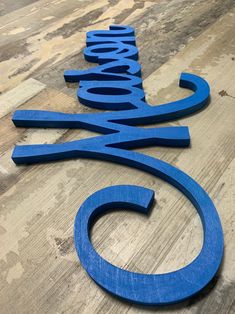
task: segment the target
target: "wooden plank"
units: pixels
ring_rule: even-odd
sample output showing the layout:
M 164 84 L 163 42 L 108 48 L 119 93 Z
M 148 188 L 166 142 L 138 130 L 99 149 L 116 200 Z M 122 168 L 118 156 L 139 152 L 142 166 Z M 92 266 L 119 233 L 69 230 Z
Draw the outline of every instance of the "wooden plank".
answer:
M 0 4 L 0 16 L 3 16 L 10 12 L 12 12 L 21 8 L 28 5 L 29 4 L 38 0 L 24 0 L 20 1 L 6 0 L 2 0 Z
M 4 15 L 0 17 L 0 30 L 3 31 L 3 35 L 1 39 L 1 45 L 4 43 L 9 43 L 11 40 L 11 36 L 6 36 L 6 32 L 13 36 L 16 39 L 28 37 L 42 28 L 63 18 L 67 15 L 76 11 L 82 10 L 88 6 L 92 3 L 91 1 L 73 0 L 69 1 L 69 6 L 67 1 L 56 0 L 48 1 L 42 0 L 38 0 L 25 6 L 20 9 Z M 16 30 L 19 28 L 24 28 L 23 31 Z
M 145 1 L 135 2 L 134 6 L 122 10 L 120 7 L 118 16 L 112 16 L 112 7 L 105 16 L 104 22 L 108 21 L 106 17 L 112 17 L 109 23 L 125 24 L 129 24 L 135 28 L 140 59 L 143 69 L 143 78 L 147 77 L 169 59 L 184 47 L 187 43 L 200 34 L 208 27 L 214 23 L 218 18 L 230 10 L 234 6 L 234 2 L 229 0 L 221 1 L 176 1 L 168 1 L 161 0 L 157 1 Z M 73 90 L 65 88 L 63 79 L 58 74 L 69 68 L 86 68 L 90 66 L 84 59 L 82 51 L 78 50 L 77 52 L 54 64 L 47 64 L 51 70 L 46 72 L 41 67 L 38 72 L 33 73 L 34 77 L 55 88 L 59 88 L 70 95 L 73 95 Z M 93 29 L 97 29 L 101 26 L 95 23 Z M 105 29 L 107 24 L 102 24 L 101 28 Z M 120 2 L 115 6 L 119 9 Z M 102 17 L 99 17 L 98 21 L 102 21 Z M 66 30 L 70 30 L 69 25 Z M 150 55 L 149 51 L 153 51 Z
M 6 93 L 2 95 L 0 95 L 0 118 L 4 117 L 5 115 L 14 110 L 22 104 L 24 103 L 31 98 L 32 98 L 37 94 L 44 89 L 46 85 L 36 80 L 31 78 L 20 84 L 16 87 Z
M 2 55 L 2 60 L 0 67 L 4 72 L 5 74 L 4 80 L 1 81 L 1 91 L 8 89 L 23 80 L 34 72 L 38 70 L 41 66 L 45 67 L 49 63 L 56 63 L 73 54 L 81 51 L 85 44 L 85 35 L 88 30 L 92 30 L 94 26 L 87 24 L 87 20 L 92 13 L 93 12 L 98 13 L 97 16 L 96 27 L 107 27 L 111 22 L 111 17 L 121 11 L 133 6 L 133 1 L 120 1 L 118 6 L 114 6 L 113 9 L 107 10 L 107 14 L 110 11 L 110 18 L 100 22 L 98 16 L 103 13 L 103 7 L 107 4 L 107 0 L 98 0 L 100 1 L 93 2 L 85 6 L 83 5 L 76 10 L 69 11 L 71 13 L 58 19 L 54 22 L 51 21 L 48 27 L 44 27 L 42 22 L 41 28 L 37 29 L 37 33 L 33 32 L 31 36 L 24 40 L 20 37 L 14 36 L 17 28 L 14 23 L 10 25 L 13 30 L 3 32 Z M 72 25 L 73 21 L 75 23 L 74 30 L 71 32 L 71 25 L 68 35 L 63 33 L 63 29 L 67 24 Z M 13 37 L 15 38 L 17 45 L 17 52 L 12 55 L 11 50 L 13 49 L 12 44 Z M 22 34 L 27 29 L 28 20 L 25 27 L 21 21 Z M 82 28 L 80 24 L 82 21 L 86 24 Z M 40 17 L 40 6 L 38 9 L 38 14 Z M 9 38 L 11 38 L 10 47 L 8 42 Z M 32 22 L 32 17 L 28 21 Z M 50 11 L 54 10 L 53 6 Z M 19 59 L 20 61 L 20 68 L 19 65 Z M 102 9 L 101 13 L 99 9 Z
M 27 80 L 19 85 L 18 87 L 2 95 L 2 98 L 11 92 L 15 91 L 12 96 L 17 99 L 17 104 L 14 104 L 14 101 L 10 102 L 10 98 L 8 98 L 8 104 L 11 103 L 8 107 L 10 110 L 10 106 L 15 105 L 21 109 L 39 109 L 39 103 L 41 109 L 68 112 L 76 112 L 78 107 L 76 99 L 70 97 L 53 89 L 46 88 L 45 84 L 43 90 L 39 90 L 38 94 L 28 100 L 21 103 L 19 100 L 23 96 L 25 101 L 25 96 L 24 92 Z M 12 111 L 2 118 L 1 117 L 0 132 L 2 134 L 8 134 L 8 142 L 4 137 L 0 138 L 0 144 L 1 150 L 0 155 L 4 155 L 7 151 L 11 150 L 16 143 L 22 141 L 22 138 L 27 138 L 26 142 L 32 138 L 32 142 L 42 140 L 43 130 L 39 131 L 31 129 L 31 130 L 23 128 L 16 128 L 12 122 Z M 66 130 L 56 130 L 56 132 L 51 132 L 57 134 L 56 138 L 53 137 L 52 143 L 58 138 L 59 139 Z M 45 131 L 45 136 L 44 140 L 49 141 L 47 135 L 50 136 L 50 132 Z M 33 134 L 40 134 L 37 140 Z M 40 82 L 33 80 L 39 85 L 44 86 Z M 6 103 L 2 101 L 3 105 Z
M 199 34 L 219 17 L 228 11 L 234 4 L 234 0 L 219 0 L 211 2 L 200 1 L 192 2 L 185 0 L 180 2 L 175 0 L 166 5 L 166 0 L 139 2 L 122 0 L 111 2 L 107 0 L 91 1 L 78 1 L 74 0 L 68 1 L 55 0 L 50 2 L 42 0 L 0 18 L 2 36 L 0 42 L 1 49 L 0 70 L 5 74 L 4 79 L 0 80 L 2 92 L 10 89 L 32 75 L 52 87 L 59 88 L 65 84 L 59 74 L 66 68 L 88 65 L 84 62 L 81 52 L 85 44 L 85 33 L 90 30 L 107 28 L 111 23 L 131 23 L 136 30 L 141 59 L 143 63 L 145 77 L 155 70 L 171 56 L 179 51 L 190 40 Z M 145 52 L 150 50 L 155 52 L 152 56 Z M 80 61 L 77 55 L 81 56 Z

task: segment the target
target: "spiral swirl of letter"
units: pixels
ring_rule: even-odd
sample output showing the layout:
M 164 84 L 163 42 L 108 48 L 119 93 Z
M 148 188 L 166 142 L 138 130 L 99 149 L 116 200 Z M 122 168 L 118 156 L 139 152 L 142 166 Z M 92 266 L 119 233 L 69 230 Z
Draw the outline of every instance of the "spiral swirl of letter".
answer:
M 129 148 L 151 145 L 180 146 L 188 146 L 190 142 L 188 127 L 139 128 L 134 125 L 166 121 L 190 114 L 202 108 L 208 103 L 210 92 L 207 82 L 203 79 L 195 75 L 183 73 L 180 78 L 180 86 L 194 91 L 193 95 L 175 102 L 153 107 L 146 103 L 144 92 L 142 88 L 141 69 L 138 59 L 138 51 L 135 44 L 134 30 L 130 27 L 113 25 L 108 31 L 92 31 L 87 33 L 87 46 L 84 51 L 85 59 L 91 62 L 97 62 L 99 66 L 84 71 L 70 70 L 64 72 L 65 80 L 69 82 L 79 82 L 78 98 L 81 103 L 88 106 L 100 109 L 112 110 L 111 112 L 87 114 L 67 114 L 58 112 L 29 110 L 19 110 L 14 113 L 13 121 L 16 126 L 23 127 L 74 128 L 83 128 L 106 134 L 101 136 L 60 144 L 28 145 L 16 146 L 13 153 L 12 158 L 16 164 L 42 162 L 67 158 L 82 157 L 107 160 L 137 168 L 161 178 L 176 187 L 190 200 L 197 210 L 202 221 L 204 236 L 203 246 L 198 256 L 188 265 L 176 271 L 163 274 L 143 274 L 126 271 L 111 264 L 102 258 L 94 249 L 90 240 L 89 230 L 92 220 L 97 216 L 108 210 L 124 206 L 132 210 L 147 213 L 153 199 L 154 192 L 146 188 L 134 186 L 113 186 L 96 192 L 85 201 L 79 210 L 75 220 L 75 245 L 81 263 L 93 280 L 103 288 L 114 295 L 129 301 L 149 305 L 159 305 L 179 302 L 194 295 L 209 283 L 219 269 L 223 254 L 223 233 L 219 217 L 211 199 L 199 184 L 182 171 L 165 162 L 143 154 L 127 150 Z

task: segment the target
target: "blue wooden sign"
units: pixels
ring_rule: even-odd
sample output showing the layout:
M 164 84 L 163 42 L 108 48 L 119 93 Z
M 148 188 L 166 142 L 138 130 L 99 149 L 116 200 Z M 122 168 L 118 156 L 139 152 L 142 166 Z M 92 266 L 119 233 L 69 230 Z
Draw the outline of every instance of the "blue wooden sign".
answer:
M 206 106 L 209 100 L 210 92 L 208 84 L 203 78 L 185 72 L 180 76 L 179 86 L 194 91 L 193 95 L 177 101 L 157 106 L 150 106 L 145 100 L 145 95 L 142 87 L 141 68 L 138 62 L 138 52 L 135 42 L 134 30 L 130 27 L 113 25 L 109 30 L 87 32 L 87 46 L 84 50 L 84 54 L 87 61 L 98 63 L 98 66 L 87 70 L 65 70 L 64 77 L 67 82 L 79 82 L 79 87 L 77 95 L 80 102 L 87 106 L 110 111 L 100 113 L 84 114 L 68 114 L 57 112 L 34 110 L 17 110 L 13 116 L 13 121 L 16 126 L 21 127 L 66 128 L 83 128 L 104 134 L 96 137 L 58 144 L 28 145 L 16 146 L 13 152 L 12 159 L 17 164 L 26 164 L 71 158 L 90 158 L 106 160 L 134 167 L 159 177 L 177 188 L 190 200 L 197 210 L 202 221 L 204 236 L 203 246 L 198 256 L 188 265 L 176 271 L 163 274 L 143 274 L 126 271 L 111 264 L 105 260 L 95 251 L 90 240 L 89 230 L 93 219 L 98 215 L 113 209 L 123 207 L 143 213 L 147 213 L 152 203 L 154 192 L 142 187 L 132 186 L 113 186 L 99 191 L 90 196 L 84 203 L 79 210 L 75 220 L 74 236 L 76 249 L 81 263 L 93 280 L 103 288 L 114 295 L 129 301 L 147 305 L 157 305 L 168 304 L 182 301 L 194 295 L 207 285 L 219 269 L 223 254 L 223 233 L 219 217 L 211 199 L 198 183 L 179 169 L 163 161 L 128 149 L 142 146 L 155 145 L 175 146 L 184 147 L 189 145 L 190 139 L 188 128 L 184 126 L 151 128 L 135 127 L 139 124 L 144 125 L 176 119 L 195 112 Z

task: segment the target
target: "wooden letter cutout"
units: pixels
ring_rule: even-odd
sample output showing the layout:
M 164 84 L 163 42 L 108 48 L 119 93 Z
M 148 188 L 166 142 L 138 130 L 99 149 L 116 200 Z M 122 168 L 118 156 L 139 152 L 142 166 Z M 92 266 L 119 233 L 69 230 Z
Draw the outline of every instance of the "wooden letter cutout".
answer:
M 64 73 L 65 80 L 69 82 L 79 82 L 78 99 L 83 105 L 113 111 L 89 114 L 67 114 L 58 112 L 29 110 L 17 110 L 13 116 L 13 121 L 16 126 L 21 127 L 66 128 L 83 128 L 105 134 L 96 137 L 58 144 L 28 145 L 16 146 L 11 157 L 16 164 L 26 164 L 71 158 L 90 158 L 106 160 L 137 168 L 161 178 L 174 186 L 179 190 L 190 200 L 197 210 L 202 222 L 204 234 L 204 240 L 202 249 L 198 256 L 188 265 L 176 271 L 164 274 L 143 274 L 130 272 L 116 267 L 105 260 L 94 250 L 89 238 L 89 229 L 93 218 L 108 210 L 122 206 L 145 213 L 151 204 L 154 192 L 142 187 L 130 186 L 113 186 L 99 191 L 90 196 L 79 209 L 75 222 L 75 246 L 82 265 L 93 279 L 102 287 L 109 292 L 128 301 L 149 305 L 159 305 L 179 302 L 194 295 L 209 283 L 219 269 L 223 254 L 223 233 L 219 217 L 211 199 L 198 183 L 182 171 L 165 162 L 143 154 L 127 150 L 129 148 L 151 145 L 177 146 L 184 147 L 189 145 L 190 139 L 188 128 L 184 126 L 153 128 L 135 127 L 139 124 L 149 124 L 171 120 L 193 113 L 202 108 L 208 103 L 210 94 L 209 86 L 205 80 L 195 75 L 187 73 L 182 73 L 179 83 L 180 87 L 191 89 L 195 94 L 180 100 L 157 106 L 151 106 L 146 103 L 142 84 L 140 64 L 136 61 L 138 57 L 138 51 L 135 45 L 134 31 L 131 27 L 114 25 L 105 31 L 92 31 L 87 33 L 87 46 L 84 51 L 85 59 L 100 64 L 89 70 L 69 70 Z

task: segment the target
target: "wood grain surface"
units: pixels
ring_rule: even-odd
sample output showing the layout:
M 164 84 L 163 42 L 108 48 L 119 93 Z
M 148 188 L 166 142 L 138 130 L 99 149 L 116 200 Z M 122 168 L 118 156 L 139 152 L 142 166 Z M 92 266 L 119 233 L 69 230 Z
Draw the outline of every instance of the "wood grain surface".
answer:
M 0 313 L 184 313 L 235 313 L 235 188 L 235 145 L 235 84 L 235 5 L 233 0 L 188 1 L 99 0 L 95 1 L 70 0 L 36 1 L 20 0 L 16 2 L 3 0 L 0 6 L 0 92 Z M 196 211 L 186 198 L 171 186 L 143 172 L 106 162 L 84 159 L 29 166 L 15 166 L 11 159 L 12 150 L 15 144 L 30 143 L 55 143 L 94 136 L 95 133 L 82 130 L 42 129 L 30 129 L 16 128 L 11 121 L 12 112 L 17 108 L 45 109 L 69 112 L 95 111 L 81 106 L 76 99 L 76 84 L 64 84 L 63 70 L 71 68 L 87 68 L 92 65 L 84 61 L 82 50 L 85 44 L 85 35 L 88 30 L 105 29 L 112 23 L 127 24 L 135 27 L 147 99 L 151 104 L 156 105 L 178 99 L 191 93 L 177 87 L 179 74 L 183 71 L 199 74 L 207 80 L 211 87 L 211 103 L 203 111 L 180 120 L 158 125 L 189 125 L 191 137 L 191 147 L 186 149 L 155 147 L 138 149 L 146 154 L 157 157 L 178 167 L 194 178 L 209 194 L 216 206 L 222 221 L 225 239 L 225 255 L 221 271 L 209 286 L 198 296 L 182 304 L 172 306 L 147 308 L 122 302 L 104 292 L 90 279 L 82 268 L 75 252 L 73 241 L 73 225 L 76 212 L 87 196 L 104 187 L 119 184 L 141 185 L 155 190 L 156 201 L 150 215 L 146 217 L 129 212 L 119 211 L 108 214 L 97 221 L 92 231 L 92 241 L 98 252 L 109 261 L 118 266 L 128 270 L 148 273 L 162 273 L 178 269 L 192 261 L 199 252 L 202 244 L 202 227 Z

